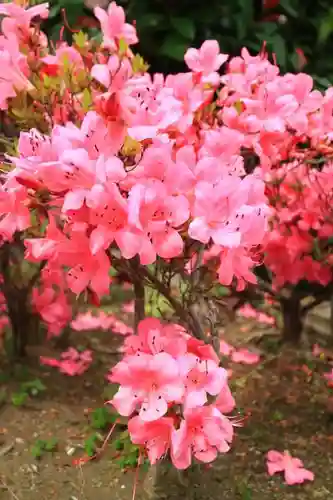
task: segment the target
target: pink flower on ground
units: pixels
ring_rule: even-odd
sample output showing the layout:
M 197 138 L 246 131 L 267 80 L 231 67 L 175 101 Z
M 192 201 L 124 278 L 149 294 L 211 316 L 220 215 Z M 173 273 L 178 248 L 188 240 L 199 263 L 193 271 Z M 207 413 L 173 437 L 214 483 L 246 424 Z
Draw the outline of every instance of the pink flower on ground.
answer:
M 129 326 L 120 320 L 119 320 L 114 316 L 109 315 L 109 318 L 112 318 L 111 329 L 113 333 L 125 336 L 128 335 L 132 335 L 133 333 L 133 327 Z
M 134 301 L 132 301 L 127 303 L 126 303 L 122 305 L 122 311 L 126 313 L 126 314 L 130 314 L 134 313 L 134 308 L 135 306 Z
M 246 318 L 252 318 L 257 320 L 258 322 L 271 325 L 275 324 L 275 320 L 274 317 L 270 316 L 265 313 L 258 311 L 251 306 L 250 304 L 245 305 L 239 309 L 238 313 L 242 316 Z
M 224 356 L 230 356 L 234 350 L 234 347 L 225 341 L 223 340 L 221 340 L 220 343 L 220 353 Z
M 128 428 L 131 440 L 134 444 L 145 445 L 151 465 L 153 465 L 165 455 L 170 447 L 171 439 L 171 435 L 173 428 L 173 419 L 166 416 L 152 422 L 144 422 L 138 415 L 128 421 Z
M 331 383 L 333 382 L 333 367 L 330 372 L 328 372 L 323 375 L 326 380 Z
M 54 358 L 44 357 L 40 357 L 40 362 L 44 365 L 58 368 L 60 372 L 66 375 L 71 376 L 81 375 L 88 370 L 92 362 L 92 353 L 90 350 L 86 350 L 80 353 L 80 352 L 73 348 L 69 348 L 69 349 L 61 354 L 61 358 L 62 359 L 58 360 Z
M 166 353 L 160 353 L 153 356 L 146 354 L 141 354 L 138 356 L 129 356 L 115 366 L 108 377 L 109 381 L 119 383 L 120 387 L 117 393 L 110 402 L 116 409 L 120 415 L 129 416 L 139 407 L 139 415 L 142 420 L 147 422 L 157 420 L 166 414 L 168 409 L 168 403 L 173 402 L 180 402 L 184 392 L 184 388 L 183 383 L 179 376 L 179 372 L 177 363 L 171 356 Z
M 268 474 L 271 476 L 279 472 L 284 472 L 285 481 L 287 485 L 302 484 L 305 480 L 314 481 L 314 473 L 308 470 L 303 467 L 303 462 L 298 458 L 294 458 L 286 451 L 283 453 L 274 450 L 270 450 L 267 455 L 267 464 Z
M 260 357 L 258 354 L 251 352 L 248 349 L 242 348 L 238 350 L 234 350 L 231 355 L 231 360 L 236 363 L 248 364 L 249 365 L 255 364 L 259 362 L 260 361 Z
M 315 357 L 319 357 L 324 354 L 324 350 L 317 344 L 314 344 L 312 350 L 312 355 Z
M 114 319 L 108 317 L 103 311 L 100 311 L 98 315 L 93 315 L 90 311 L 86 313 L 77 314 L 79 315 L 71 322 L 71 326 L 74 330 L 78 331 L 93 330 L 98 330 L 100 329 L 105 330 L 109 329 Z

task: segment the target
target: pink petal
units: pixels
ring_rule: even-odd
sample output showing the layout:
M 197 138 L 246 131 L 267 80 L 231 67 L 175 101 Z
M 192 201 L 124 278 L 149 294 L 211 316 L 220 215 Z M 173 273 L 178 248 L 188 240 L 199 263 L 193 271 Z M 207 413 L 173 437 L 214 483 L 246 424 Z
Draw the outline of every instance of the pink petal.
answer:
M 138 403 L 137 399 L 133 393 L 132 389 L 125 387 L 120 387 L 118 391 L 114 397 L 110 402 L 116 409 L 120 415 L 125 416 L 130 416 L 135 409 Z
M 165 400 L 159 393 L 155 392 L 149 394 L 148 399 L 142 405 L 139 414 L 140 418 L 145 422 L 149 422 L 157 420 L 162 417 L 166 414 L 168 410 L 168 406 Z

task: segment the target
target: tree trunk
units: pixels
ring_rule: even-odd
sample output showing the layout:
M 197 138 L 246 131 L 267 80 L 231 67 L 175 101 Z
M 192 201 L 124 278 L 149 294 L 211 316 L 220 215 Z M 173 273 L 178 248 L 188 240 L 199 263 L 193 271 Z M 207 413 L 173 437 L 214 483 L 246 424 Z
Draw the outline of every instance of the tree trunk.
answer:
M 328 343 L 328 344 L 331 348 L 333 345 L 333 293 L 330 298 L 330 333 Z
M 196 493 L 198 486 L 198 482 L 200 479 L 199 465 L 192 465 L 187 471 L 178 471 L 171 463 L 169 459 L 165 459 L 152 466 L 151 466 L 143 482 L 143 493 L 142 500 L 194 500 L 199 499 Z
M 299 297 L 295 294 L 291 294 L 290 298 L 286 298 L 281 301 L 281 305 L 283 321 L 283 327 L 282 338 L 283 342 L 298 344 L 301 339 L 303 327 L 303 321 L 301 309 L 301 302 Z
M 19 290 L 15 289 L 10 291 L 6 290 L 5 293 L 6 303 L 12 332 L 13 346 L 13 356 L 19 358 L 26 356 L 26 350 L 28 343 L 37 344 L 40 342 L 40 320 L 39 316 L 33 313 L 30 307 L 30 295 L 26 289 Z

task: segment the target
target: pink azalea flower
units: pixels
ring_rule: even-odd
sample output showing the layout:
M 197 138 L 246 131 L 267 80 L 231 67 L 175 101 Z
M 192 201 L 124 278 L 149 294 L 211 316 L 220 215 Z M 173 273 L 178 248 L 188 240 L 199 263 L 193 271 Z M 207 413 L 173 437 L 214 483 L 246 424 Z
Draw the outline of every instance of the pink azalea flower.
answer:
M 48 18 L 49 10 L 48 11 L 49 3 L 43 3 L 26 9 L 13 2 L 9 3 L 0 5 L 0 15 L 6 16 L 3 20 L 1 25 L 2 31 L 5 35 L 7 37 L 15 35 L 19 40 L 24 38 L 29 32 L 30 25 L 33 18 L 38 17 L 44 19 Z
M 19 51 L 18 43 L 15 37 L 11 34 L 6 38 L 0 35 L 0 63 L 2 68 L 0 82 L 0 109 L 4 110 L 7 109 L 7 99 L 15 96 L 17 92 L 24 91 L 30 91 L 35 88 L 28 79 L 29 71 L 25 56 Z
M 66 65 L 71 65 L 71 67 L 77 69 L 84 68 L 83 60 L 79 52 L 73 47 L 67 45 L 67 44 L 63 44 L 56 49 L 55 55 L 50 54 L 42 58 L 42 62 L 47 65 L 50 65 L 55 67 L 59 70 Z
M 206 75 L 210 75 L 218 71 L 221 65 L 226 62 L 229 56 L 226 54 L 221 54 L 219 45 L 216 40 L 206 40 L 202 45 L 200 49 L 196 49 L 192 48 L 188 49 L 184 57 L 185 61 L 187 65 L 192 71 Z M 217 84 L 219 81 L 214 80 Z
M 1 185 L 0 192 L 0 234 L 3 239 L 7 240 L 11 239 L 15 231 L 22 231 L 31 226 L 31 219 L 30 212 L 27 206 L 27 201 L 28 197 L 26 189 L 22 187 L 10 190 L 5 190 Z
M 227 383 L 225 383 L 221 391 L 217 397 L 214 403 L 214 404 L 219 411 L 223 414 L 229 413 L 233 411 L 236 406 L 236 402 Z
M 267 455 L 267 464 L 268 474 L 271 476 L 279 472 L 284 472 L 285 481 L 287 485 L 302 484 L 305 480 L 314 481 L 314 474 L 308 470 L 303 467 L 303 463 L 299 458 L 294 458 L 286 451 L 283 453 L 274 450 L 270 450 Z
M 202 406 L 207 402 L 207 393 L 213 396 L 219 394 L 227 379 L 226 370 L 218 366 L 218 364 L 211 360 L 199 360 L 194 354 L 186 354 L 178 359 L 181 374 L 185 381 L 184 408 L 187 409 Z
M 157 420 L 165 415 L 168 409 L 168 402 L 180 402 L 184 392 L 184 387 L 182 382 L 179 377 L 179 371 L 177 363 L 171 356 L 166 353 L 159 353 L 154 356 L 143 354 L 127 357 L 113 368 L 109 380 L 120 384 L 120 388 L 114 398 L 110 401 L 121 415 L 126 416 L 130 416 L 136 408 L 139 408 L 139 414 L 141 419 L 147 422 Z
M 187 340 L 187 353 L 192 354 L 201 361 L 212 361 L 218 365 L 219 363 L 219 359 L 212 346 L 213 345 L 208 345 L 201 341 L 195 338 L 190 336 Z
M 128 226 L 128 207 L 126 201 L 122 196 L 116 184 L 110 184 L 106 192 L 96 193 L 99 199 L 95 201 L 93 206 L 90 211 L 90 222 L 95 227 L 91 233 L 90 238 L 90 247 L 92 254 L 96 254 L 101 249 L 107 249 L 115 240 L 124 258 L 129 259 L 135 256 L 140 250 L 140 241 L 135 231 Z
M 128 223 L 136 228 L 142 234 L 138 233 L 138 239 L 141 243 L 141 247 L 139 252 L 140 258 L 142 264 L 149 264 L 154 262 L 156 258 L 156 254 L 167 259 L 180 255 L 183 249 L 183 241 L 179 233 L 176 228 L 182 225 L 189 217 L 189 206 L 188 201 L 185 196 L 168 196 L 162 183 L 147 184 L 146 186 L 138 184 L 131 189 L 129 196 L 129 203 L 128 207 L 129 213 Z
M 191 465 L 192 457 L 192 453 L 197 460 L 205 463 L 209 463 L 216 459 L 218 452 L 222 453 L 226 453 L 230 448 L 229 444 L 232 440 L 233 434 L 233 427 L 230 421 L 213 406 L 205 406 L 186 411 L 180 425 L 179 429 L 173 431 L 172 436 L 171 457 L 173 465 L 178 469 L 186 469 Z
M 176 358 L 186 352 L 187 345 L 185 337 L 177 329 L 174 325 L 163 325 L 159 319 L 155 318 L 145 318 L 138 326 L 138 330 L 137 335 L 132 335 L 125 340 L 124 352 L 130 355 L 141 353 L 151 354 L 155 355 L 161 352 L 165 352 Z
M 104 251 L 100 251 L 96 255 L 92 256 L 87 253 L 84 254 L 83 259 L 79 259 L 84 263 L 76 265 L 70 269 L 67 274 L 67 282 L 70 289 L 77 295 L 81 293 L 86 288 L 90 286 L 93 291 L 95 291 L 98 296 L 101 296 L 109 292 L 110 279 L 108 274 L 110 266 L 109 260 Z
M 72 310 L 65 294 L 62 290 L 58 292 L 52 287 L 44 287 L 41 289 L 33 289 L 32 298 L 32 302 L 34 307 L 38 312 L 48 328 L 48 332 L 49 336 L 59 335 L 63 329 L 68 323 L 72 316 Z
M 123 38 L 128 45 L 136 44 L 138 41 L 135 28 L 131 25 L 125 22 L 125 14 L 123 8 L 112 1 L 109 5 L 107 12 L 99 7 L 95 7 L 94 12 L 100 22 L 103 35 L 103 42 L 105 46 L 113 50 L 117 50 L 117 43 Z
M 131 418 L 128 422 L 128 429 L 131 440 L 134 444 L 145 445 L 150 463 L 153 465 L 159 460 L 165 456 L 170 446 L 173 427 L 173 418 L 163 417 L 157 420 L 150 422 L 143 421 L 139 416 Z

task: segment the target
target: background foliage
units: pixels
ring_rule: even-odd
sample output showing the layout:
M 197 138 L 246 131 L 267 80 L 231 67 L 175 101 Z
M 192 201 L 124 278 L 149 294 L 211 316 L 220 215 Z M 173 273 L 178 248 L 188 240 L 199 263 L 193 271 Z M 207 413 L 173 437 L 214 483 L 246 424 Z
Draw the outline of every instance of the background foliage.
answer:
M 152 70 L 166 72 L 176 72 L 183 69 L 183 55 L 188 46 L 198 46 L 206 39 L 218 39 L 222 51 L 235 55 L 239 52 L 241 47 L 245 46 L 256 53 L 265 41 L 269 50 L 275 53 L 277 61 L 283 71 L 297 70 L 300 66 L 300 57 L 297 51 L 301 48 L 307 60 L 306 71 L 314 76 L 318 85 L 326 87 L 333 78 L 333 60 L 331 56 L 333 47 L 333 6 L 331 0 L 266 0 L 214 0 L 206 2 L 194 0 L 118 0 L 125 9 L 129 20 L 135 21 L 140 35 L 139 52 L 150 61 Z M 66 9 L 68 24 L 74 28 L 82 25 L 98 34 L 98 25 L 95 24 L 90 11 L 84 4 L 84 0 L 51 0 L 51 16 L 44 27 L 54 40 L 58 39 L 63 20 L 61 13 L 62 9 Z

